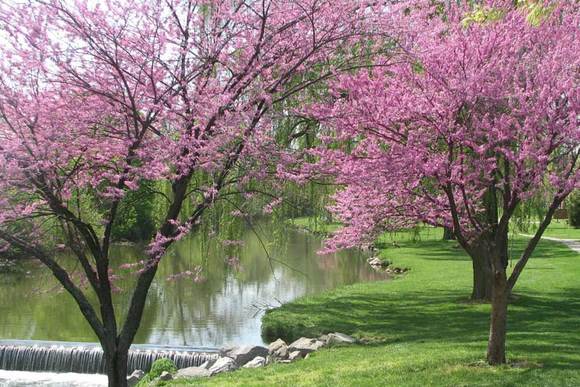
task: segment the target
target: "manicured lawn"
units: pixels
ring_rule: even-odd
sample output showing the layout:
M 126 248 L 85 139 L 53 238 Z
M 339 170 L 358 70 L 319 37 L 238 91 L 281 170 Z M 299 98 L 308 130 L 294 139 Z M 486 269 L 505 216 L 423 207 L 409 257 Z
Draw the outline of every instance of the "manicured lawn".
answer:
M 547 230 L 545 231 L 544 236 L 562 239 L 571 239 L 580 240 L 580 228 L 575 228 L 569 225 L 568 220 L 553 220 Z M 534 233 L 537 227 L 530 227 L 528 234 Z
M 568 220 L 553 220 L 548 228 L 544 233 L 544 236 L 549 237 L 563 239 L 569 239 L 580 240 L 580 228 L 575 228 L 569 225 Z M 324 224 L 315 218 L 302 217 L 294 219 L 290 222 L 296 226 L 318 233 L 323 233 L 332 232 L 336 230 L 340 227 L 340 223 Z M 538 225 L 537 222 L 528 224 L 524 228 L 512 226 L 512 232 L 519 234 L 533 234 L 536 230 Z M 443 230 L 434 228 L 421 228 L 419 238 L 426 236 L 436 238 L 442 236 Z M 410 233 L 396 233 L 388 236 L 397 239 L 409 239 Z
M 341 288 L 318 296 L 303 298 L 268 313 L 263 320 L 266 336 L 280 336 L 290 340 L 300 336 L 315 336 L 327 332 L 338 331 L 354 335 L 366 344 L 349 347 L 324 349 L 307 359 L 289 365 L 279 364 L 256 370 L 243 370 L 209 379 L 192 381 L 195 385 L 270 386 L 312 385 L 317 386 L 580 386 L 580 256 L 558 242 L 542 241 L 515 289 L 517 298 L 509 307 L 508 357 L 511 362 L 520 362 L 520 367 L 509 366 L 493 368 L 484 364 L 488 322 L 489 305 L 467 303 L 471 282 L 470 261 L 454 242 L 441 241 L 441 231 L 432 229 L 421 232 L 418 237 L 410 238 L 408 234 L 388 235 L 379 240 L 380 256 L 391 261 L 397 266 L 411 268 L 407 274 L 391 281 L 360 284 Z M 511 242 L 510 248 L 514 256 L 524 247 L 525 237 Z M 393 246 L 391 239 L 396 239 L 400 247 Z

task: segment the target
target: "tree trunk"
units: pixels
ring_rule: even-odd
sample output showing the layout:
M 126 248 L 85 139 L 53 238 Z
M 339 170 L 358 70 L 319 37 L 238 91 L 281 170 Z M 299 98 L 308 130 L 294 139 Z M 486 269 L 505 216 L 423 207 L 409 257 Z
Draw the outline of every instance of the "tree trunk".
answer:
M 455 236 L 451 227 L 444 227 L 443 240 L 454 240 L 456 239 Z
M 491 266 L 491 260 L 488 253 L 487 255 L 483 250 L 471 256 L 473 269 L 473 288 L 471 296 L 471 300 L 482 301 L 489 301 L 492 299 L 493 281 L 493 276 Z
M 490 323 L 490 329 L 487 354 L 487 360 L 490 365 L 498 365 L 506 363 L 506 344 L 507 320 L 508 302 L 509 290 L 507 284 L 507 279 L 506 272 L 502 265 L 501 267 L 496 267 L 494 275 L 492 301 L 492 305 Z
M 127 387 L 127 379 L 128 357 L 128 350 L 124 351 L 119 348 L 115 348 L 113 352 L 105 351 L 106 367 L 107 367 L 108 385 L 110 387 Z

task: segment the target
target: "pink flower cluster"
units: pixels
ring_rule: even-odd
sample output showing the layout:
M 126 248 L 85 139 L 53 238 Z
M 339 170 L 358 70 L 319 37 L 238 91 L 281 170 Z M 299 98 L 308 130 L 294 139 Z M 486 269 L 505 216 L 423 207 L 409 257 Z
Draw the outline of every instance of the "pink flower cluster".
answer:
M 488 229 L 481 219 L 486 210 L 486 195 L 492 192 L 497 199 L 501 214 L 509 216 L 518 205 L 533 197 L 564 197 L 579 184 L 578 160 L 580 147 L 580 13 L 577 5 L 566 2 L 554 4 L 539 23 L 530 23 L 525 9 L 503 2 L 484 2 L 480 7 L 500 10 L 501 17 L 494 21 L 465 23 L 474 8 L 452 2 L 442 16 L 435 3 L 418 1 L 392 6 L 389 20 L 393 21 L 393 37 L 398 45 L 386 56 L 377 58 L 373 69 L 342 76 L 331 86 L 328 102 L 311 105 L 309 113 L 319 119 L 326 130 L 325 146 L 311 152 L 319 161 L 302 172 L 310 176 L 331 177 L 342 187 L 334 197 L 335 203 L 329 208 L 345 226 L 328 244 L 330 249 L 359 245 L 373 240 L 379 232 L 420 223 L 442 226 L 453 226 L 469 239 L 476 239 Z

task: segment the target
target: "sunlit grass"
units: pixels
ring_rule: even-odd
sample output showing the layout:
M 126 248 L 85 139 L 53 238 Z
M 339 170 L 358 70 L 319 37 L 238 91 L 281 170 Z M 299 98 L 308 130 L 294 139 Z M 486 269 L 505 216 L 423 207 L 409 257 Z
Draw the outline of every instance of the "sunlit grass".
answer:
M 571 226 L 567 220 L 553 220 L 548 228 L 544 233 L 544 236 L 549 237 L 563 239 L 569 239 L 580 240 L 580 228 L 575 228 Z M 532 224 L 527 233 L 528 234 L 534 233 L 537 228 L 537 224 Z

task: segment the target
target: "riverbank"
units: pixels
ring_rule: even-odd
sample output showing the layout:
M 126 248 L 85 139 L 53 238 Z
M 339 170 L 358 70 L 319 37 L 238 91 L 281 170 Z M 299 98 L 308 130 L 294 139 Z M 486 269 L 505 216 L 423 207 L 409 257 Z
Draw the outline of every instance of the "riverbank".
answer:
M 286 337 L 311 336 L 331 331 L 340 331 L 353 335 L 365 344 L 350 347 L 324 349 L 305 360 L 290 364 L 277 364 L 256 370 L 243 370 L 210 379 L 188 382 L 197 385 L 252 385 L 381 386 L 457 385 L 470 386 L 580 386 L 580 280 L 580 255 L 558 242 L 545 240 L 541 242 L 515 290 L 516 300 L 510 305 L 508 343 L 510 366 L 491 368 L 484 363 L 490 305 L 467 303 L 471 282 L 470 260 L 454 242 L 441 241 L 441 230 L 427 229 L 416 235 L 402 234 L 385 236 L 378 242 L 380 258 L 391 260 L 394 265 L 411 269 L 408 273 L 391 281 L 358 284 L 344 287 L 316 296 L 303 298 L 268 313 L 263 320 L 263 329 Z M 519 237 L 510 244 L 510 251 L 515 257 L 523 248 L 526 238 Z

